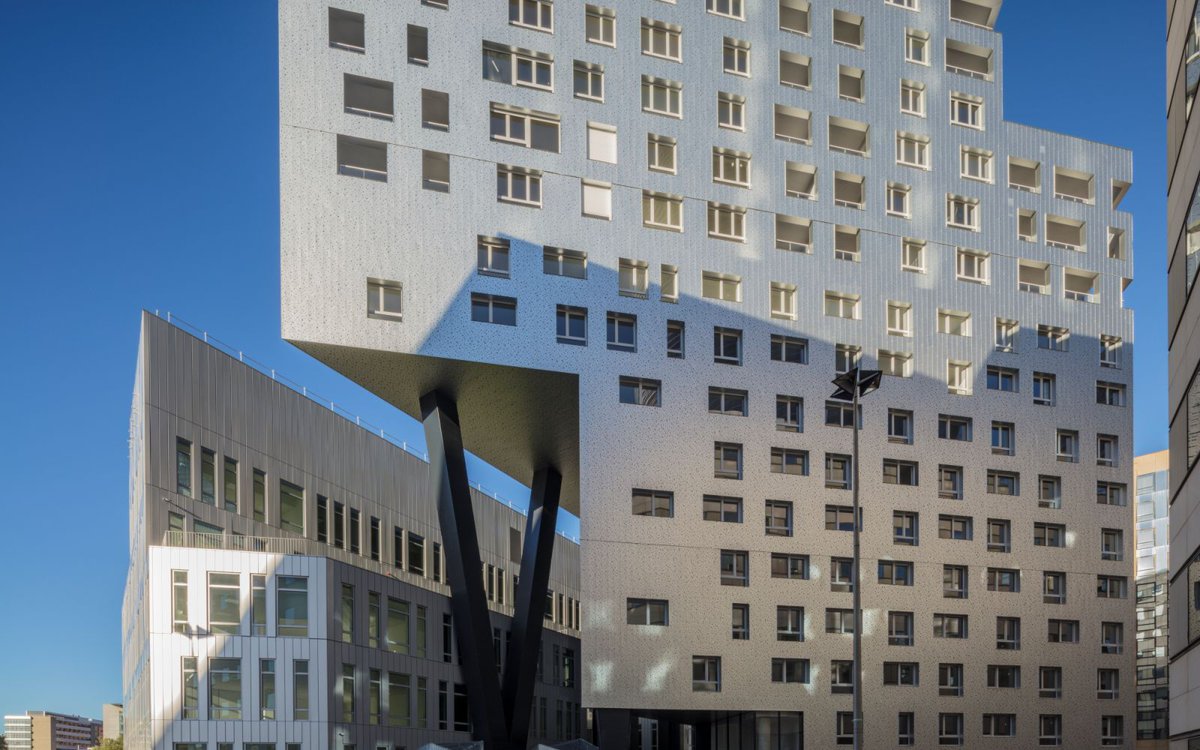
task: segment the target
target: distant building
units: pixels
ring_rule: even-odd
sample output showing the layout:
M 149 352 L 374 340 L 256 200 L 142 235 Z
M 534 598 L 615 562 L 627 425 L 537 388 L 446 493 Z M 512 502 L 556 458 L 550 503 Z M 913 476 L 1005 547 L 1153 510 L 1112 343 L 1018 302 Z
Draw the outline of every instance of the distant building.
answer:
M 5 738 L 7 750 L 32 750 L 32 718 L 28 715 L 5 716 Z
M 1136 524 L 1135 529 L 1137 613 L 1137 662 L 1136 679 L 1137 701 L 1137 750 L 1166 750 L 1168 734 L 1167 590 L 1169 562 L 1169 504 L 1168 481 L 1169 450 L 1135 457 L 1134 470 L 1136 481 Z
M 103 739 L 115 739 L 124 736 L 124 710 L 122 704 L 106 704 L 102 707 Z
M 25 715 L 5 716 L 6 745 L 11 750 L 85 750 L 98 744 L 101 734 L 102 723 L 90 718 L 43 711 L 30 711 Z

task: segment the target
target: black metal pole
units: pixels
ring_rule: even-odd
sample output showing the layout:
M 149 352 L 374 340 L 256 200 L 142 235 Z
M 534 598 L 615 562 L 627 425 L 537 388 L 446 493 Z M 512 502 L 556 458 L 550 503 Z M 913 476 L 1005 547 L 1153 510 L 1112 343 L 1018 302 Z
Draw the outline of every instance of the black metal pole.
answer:
M 855 750 L 863 750 L 862 678 L 862 633 L 863 625 L 861 597 L 862 579 L 860 552 L 860 530 L 861 522 L 859 476 L 859 414 L 860 386 L 859 371 L 856 370 L 853 398 L 853 448 L 852 452 L 853 542 L 853 608 L 854 616 L 853 651 L 853 721 L 854 739 L 853 746 Z

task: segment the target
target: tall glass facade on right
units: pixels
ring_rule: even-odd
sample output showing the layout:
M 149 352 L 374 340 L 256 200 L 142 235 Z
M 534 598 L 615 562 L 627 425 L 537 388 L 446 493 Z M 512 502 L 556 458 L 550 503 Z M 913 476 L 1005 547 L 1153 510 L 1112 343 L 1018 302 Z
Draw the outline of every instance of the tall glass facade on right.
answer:
M 1167 602 L 1169 518 L 1168 450 L 1135 458 L 1136 494 L 1135 511 L 1137 622 L 1137 749 L 1167 748 L 1168 724 L 1167 623 Z

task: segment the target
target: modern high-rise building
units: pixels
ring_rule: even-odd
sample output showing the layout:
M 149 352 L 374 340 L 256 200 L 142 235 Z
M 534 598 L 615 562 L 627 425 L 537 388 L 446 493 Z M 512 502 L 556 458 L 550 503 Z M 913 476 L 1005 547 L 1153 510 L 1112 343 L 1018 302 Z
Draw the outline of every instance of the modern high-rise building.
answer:
M 1169 560 L 1169 488 L 1168 483 L 1169 451 L 1138 456 L 1134 459 L 1135 493 L 1135 525 L 1137 629 L 1136 639 L 1137 750 L 1168 750 L 1168 665 L 1167 652 L 1168 630 L 1167 595 Z
M 1131 216 L 1119 209 L 1133 178 L 1128 151 L 1005 121 L 999 0 L 594 0 L 287 0 L 279 8 L 282 304 L 283 337 L 427 424 L 440 475 L 439 508 L 449 508 L 461 475 L 451 460 L 466 448 L 582 518 L 583 705 L 596 709 L 601 747 L 622 750 L 650 719 L 664 748 L 824 748 L 851 742 L 851 631 L 864 633 L 865 747 L 1129 746 L 1134 730 L 1131 373 L 1132 317 L 1121 298 L 1132 277 Z M 520 741 L 519 702 L 474 701 L 476 737 Z M 859 365 L 884 370 L 883 386 L 860 409 L 830 398 L 832 377 Z M 851 564 L 851 484 L 858 475 L 863 496 L 861 584 Z M 449 510 L 437 519 L 467 570 L 473 545 Z M 483 671 L 472 692 L 511 696 Z M 861 467 L 853 466 L 850 428 L 862 422 Z M 864 622 L 853 620 L 851 586 L 862 585 Z M 481 641 L 488 623 L 462 622 Z
M 86 750 L 96 745 L 101 737 L 102 723 L 89 718 L 46 711 L 30 711 L 23 715 L 5 716 L 5 740 L 8 750 Z
M 1200 8 L 1194 0 L 1176 0 L 1167 3 L 1168 25 L 1166 64 L 1168 173 L 1168 212 L 1167 216 L 1169 381 L 1170 433 L 1170 539 L 1169 632 L 1170 737 L 1172 750 L 1198 750 L 1200 743 L 1200 655 L 1200 555 L 1200 478 L 1190 475 L 1200 451 L 1200 306 L 1190 305 L 1200 261 L 1200 120 L 1191 120 L 1200 80 Z
M 423 456 L 315 400 L 237 352 L 223 351 L 156 316 L 143 315 L 130 432 L 130 565 L 123 612 L 125 746 L 132 750 L 415 750 L 431 742 L 446 744 L 469 740 L 469 700 L 452 618 L 443 541 L 432 509 L 429 466 Z M 532 734 L 541 741 L 557 741 L 581 735 L 578 544 L 557 535 L 548 593 L 538 612 L 545 633 L 533 678 Z M 488 645 L 497 669 L 509 641 L 525 519 L 511 507 L 473 488 L 470 494 L 481 542 L 481 574 L 490 622 Z M 40 746 L 35 715 L 33 747 L 12 750 L 83 750 Z

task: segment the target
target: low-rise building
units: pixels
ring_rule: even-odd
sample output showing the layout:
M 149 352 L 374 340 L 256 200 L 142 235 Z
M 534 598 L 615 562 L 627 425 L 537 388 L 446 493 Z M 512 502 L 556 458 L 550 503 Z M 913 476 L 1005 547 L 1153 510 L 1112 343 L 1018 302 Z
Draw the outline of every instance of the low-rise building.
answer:
M 125 741 L 130 750 L 412 750 L 430 743 L 457 743 L 469 739 L 469 702 L 452 613 L 445 555 L 424 452 L 368 429 L 276 378 L 150 314 L 144 315 L 131 424 L 130 567 L 123 610 Z M 550 744 L 582 733 L 579 680 L 579 553 L 578 542 L 556 535 L 533 702 L 532 736 Z M 497 669 L 506 666 L 525 519 L 516 508 L 471 488 Z
M 5 716 L 5 739 L 8 750 L 86 750 L 97 745 L 101 735 L 102 723 L 86 717 L 44 711 L 30 711 L 23 715 Z

